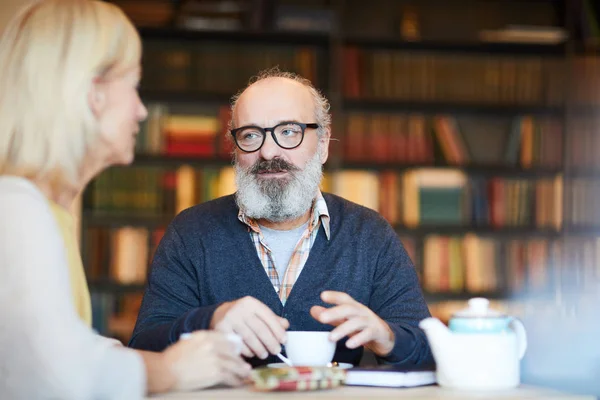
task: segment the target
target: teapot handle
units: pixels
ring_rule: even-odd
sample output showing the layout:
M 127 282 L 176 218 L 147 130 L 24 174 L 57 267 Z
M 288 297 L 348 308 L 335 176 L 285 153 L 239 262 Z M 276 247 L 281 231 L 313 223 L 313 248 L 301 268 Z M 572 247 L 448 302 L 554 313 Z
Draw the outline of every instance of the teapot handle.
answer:
M 525 352 L 527 348 L 527 337 L 525 328 L 523 323 L 519 319 L 512 317 L 509 324 L 512 328 L 515 333 L 517 338 L 518 355 L 520 361 L 524 356 Z

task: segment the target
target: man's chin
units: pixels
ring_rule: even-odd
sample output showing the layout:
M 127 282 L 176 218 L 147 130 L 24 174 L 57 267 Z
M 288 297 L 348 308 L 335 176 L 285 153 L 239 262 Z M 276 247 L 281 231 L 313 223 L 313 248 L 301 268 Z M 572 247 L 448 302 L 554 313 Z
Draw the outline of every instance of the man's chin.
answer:
M 262 185 L 267 184 L 271 182 L 277 182 L 280 184 L 287 183 L 291 181 L 291 175 L 288 173 L 279 173 L 275 174 L 258 174 L 254 176 L 257 182 Z
M 271 197 L 270 194 L 278 193 L 280 196 L 284 193 L 291 181 L 289 178 L 284 177 L 280 178 L 261 178 L 257 179 L 258 186 L 263 195 Z

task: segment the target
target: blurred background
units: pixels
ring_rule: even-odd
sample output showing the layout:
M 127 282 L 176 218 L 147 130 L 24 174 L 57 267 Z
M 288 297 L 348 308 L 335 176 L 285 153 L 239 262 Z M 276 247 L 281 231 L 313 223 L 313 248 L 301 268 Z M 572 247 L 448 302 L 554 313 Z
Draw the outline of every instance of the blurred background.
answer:
M 108 170 L 88 187 L 76 208 L 81 220 L 81 248 L 93 297 L 94 327 L 101 333 L 127 342 L 133 328 L 153 252 L 172 216 L 189 206 L 235 191 L 229 144 L 224 140 L 230 99 L 258 71 L 275 65 L 308 78 L 330 98 L 334 118 L 332 143 L 322 188 L 379 211 L 396 229 L 415 264 L 432 314 L 445 321 L 472 296 L 491 298 L 494 307 L 524 319 L 529 335 L 529 349 L 523 364 L 522 381 L 600 395 L 600 325 L 598 309 L 600 297 L 600 208 L 594 203 L 600 192 L 600 61 L 595 53 L 600 43 L 600 0 L 119 0 L 113 2 L 122 7 L 139 28 L 144 43 L 142 97 L 150 112 L 140 135 L 134 165 Z M 1 0 L 0 28 L 24 0 Z

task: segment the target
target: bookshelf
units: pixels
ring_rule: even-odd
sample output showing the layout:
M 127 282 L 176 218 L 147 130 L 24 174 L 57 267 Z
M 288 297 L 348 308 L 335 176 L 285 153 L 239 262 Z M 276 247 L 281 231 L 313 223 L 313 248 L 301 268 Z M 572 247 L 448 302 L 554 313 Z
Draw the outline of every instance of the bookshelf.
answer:
M 332 104 L 333 135 L 323 188 L 376 209 L 392 223 L 416 265 L 428 301 L 436 313 L 440 304 L 459 302 L 478 294 L 501 302 L 515 297 L 554 298 L 575 259 L 583 274 L 594 274 L 600 261 L 600 216 L 593 208 L 595 194 L 600 191 L 600 172 L 595 149 L 600 150 L 599 121 L 595 116 L 600 100 L 594 84 L 600 77 L 600 61 L 587 44 L 594 42 L 568 1 L 429 0 L 421 2 L 376 0 L 379 8 L 358 0 L 264 1 L 270 8 L 252 7 L 248 21 L 240 30 L 184 29 L 178 11 L 187 2 L 139 1 L 143 8 L 161 10 L 171 5 L 173 16 L 146 20 L 133 0 L 125 8 L 139 26 L 145 49 L 141 95 L 150 112 L 143 129 L 133 166 L 113 168 L 94 181 L 84 193 L 82 220 L 82 252 L 94 301 L 95 325 L 101 333 L 127 340 L 135 319 L 151 255 L 169 221 L 183 208 L 233 191 L 231 164 L 223 132 L 227 120 L 229 99 L 259 70 L 275 65 L 305 75 L 324 91 Z M 555 26 L 568 31 L 568 39 L 559 43 L 484 43 L 477 34 L 482 28 L 498 29 L 511 23 Z M 300 6 L 318 12 L 319 27 L 307 22 L 304 31 L 277 29 L 278 7 L 296 9 Z M 427 181 L 454 173 L 458 183 L 444 191 Z M 481 13 L 480 26 L 464 22 L 464 8 Z M 410 31 L 412 14 L 417 13 L 418 39 Z M 455 207 L 450 209 L 434 201 L 442 196 Z M 185 134 L 188 126 L 195 126 L 196 138 Z M 262 11 L 272 17 L 253 22 Z M 426 170 L 430 177 L 414 178 Z
M 518 106 L 489 104 L 467 103 L 458 104 L 449 102 L 405 101 L 373 100 L 375 101 L 345 100 L 343 108 L 349 112 L 355 111 L 364 112 L 397 112 L 398 110 L 409 111 L 435 113 L 464 114 L 491 115 L 492 116 L 512 116 L 521 114 L 536 115 L 556 115 L 560 116 L 563 110 L 560 106 Z

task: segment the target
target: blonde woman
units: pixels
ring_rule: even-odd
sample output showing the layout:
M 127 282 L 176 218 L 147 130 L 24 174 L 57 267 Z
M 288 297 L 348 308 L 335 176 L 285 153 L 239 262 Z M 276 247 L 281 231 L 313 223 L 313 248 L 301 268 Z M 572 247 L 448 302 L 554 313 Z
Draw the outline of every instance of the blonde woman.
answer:
M 141 44 L 137 32 L 119 9 L 107 3 L 87 0 L 41 0 L 27 7 L 9 23 L 0 44 L 0 392 L 2 398 L 19 399 L 59 398 L 64 399 L 120 398 L 133 399 L 143 397 L 146 393 L 196 389 L 217 384 L 237 385 L 248 375 L 249 367 L 243 360 L 235 343 L 214 332 L 198 332 L 159 353 L 137 351 L 120 346 L 95 334 L 90 326 L 91 316 L 89 294 L 68 210 L 76 196 L 92 178 L 110 165 L 130 163 L 133 159 L 135 139 L 139 124 L 148 114 L 138 97 L 137 88 L 140 77 Z

